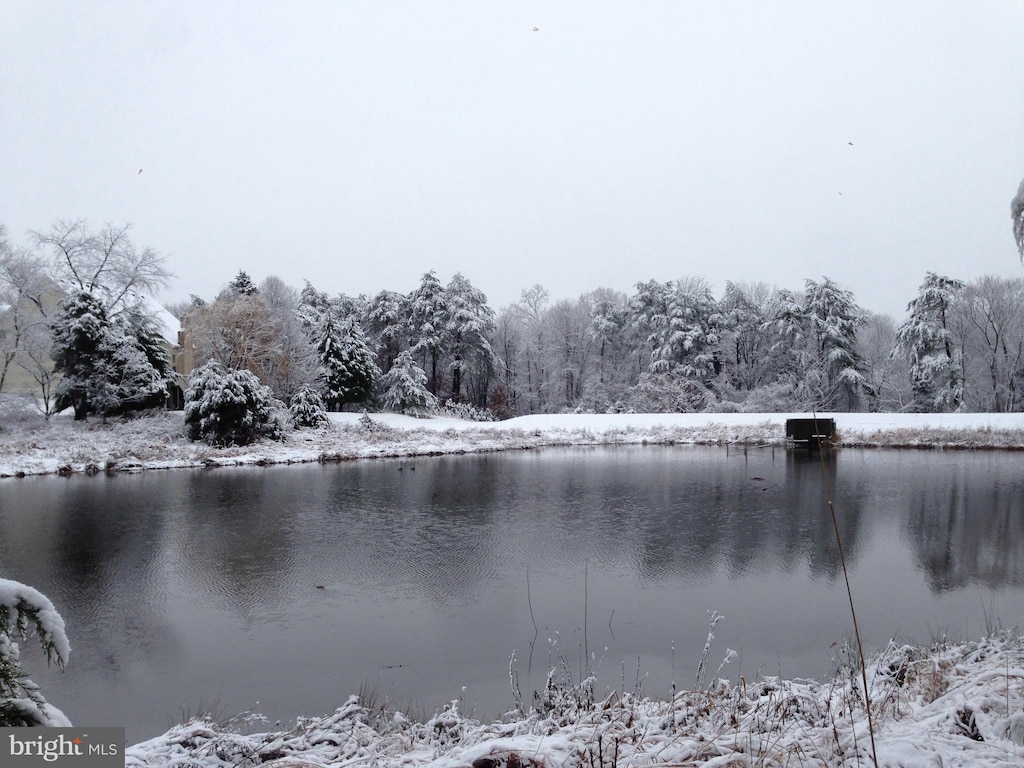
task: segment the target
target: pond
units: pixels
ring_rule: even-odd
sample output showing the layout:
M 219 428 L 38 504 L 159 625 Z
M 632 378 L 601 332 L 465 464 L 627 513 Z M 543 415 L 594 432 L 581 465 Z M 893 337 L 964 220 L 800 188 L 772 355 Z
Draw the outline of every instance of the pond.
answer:
M 1016 626 L 1024 617 L 1024 483 L 1020 453 L 844 450 L 824 463 L 780 449 L 646 447 L 548 449 L 497 454 L 349 462 L 340 464 L 3 480 L 0 514 L 0 575 L 33 585 L 51 598 L 65 618 L 74 651 L 66 671 L 47 670 L 36 647 L 25 643 L 22 660 L 47 697 L 78 725 L 124 725 L 132 742 L 156 735 L 184 717 L 208 709 L 224 719 L 251 710 L 285 724 L 296 716 L 328 713 L 363 687 L 381 704 L 428 715 L 453 698 L 481 718 L 496 717 L 513 706 L 509 661 L 527 700 L 552 668 L 574 680 L 592 672 L 599 692 L 624 688 L 659 697 L 694 685 L 712 611 L 725 616 L 715 628 L 706 677 L 712 679 L 729 648 L 737 654 L 717 675 L 735 680 L 765 675 L 820 677 L 836 671 L 852 625 L 825 486 L 831 488 L 866 649 L 881 650 L 891 638 L 924 645 L 938 638 L 977 639 L 988 625 Z

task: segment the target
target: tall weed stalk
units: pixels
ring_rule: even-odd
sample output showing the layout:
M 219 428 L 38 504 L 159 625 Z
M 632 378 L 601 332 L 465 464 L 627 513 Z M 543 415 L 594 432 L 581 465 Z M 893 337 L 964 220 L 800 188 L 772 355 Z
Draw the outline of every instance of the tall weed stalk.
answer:
M 865 658 L 843 547 L 835 509 L 835 504 L 826 466 L 824 452 L 820 436 L 818 450 L 824 481 L 827 499 L 849 603 L 857 649 L 860 659 L 860 667 L 863 687 L 863 691 L 871 748 L 872 761 L 876 768 L 878 764 L 874 735 L 873 719 L 868 685 Z M 812 411 L 816 436 L 821 434 L 817 420 L 816 412 Z

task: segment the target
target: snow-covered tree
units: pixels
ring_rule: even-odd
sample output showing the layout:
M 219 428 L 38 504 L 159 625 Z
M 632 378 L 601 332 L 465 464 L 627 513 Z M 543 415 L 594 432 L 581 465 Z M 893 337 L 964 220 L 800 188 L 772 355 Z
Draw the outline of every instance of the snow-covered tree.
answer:
M 447 323 L 451 313 L 450 297 L 432 270 L 421 276 L 420 286 L 408 297 L 409 324 L 411 333 L 410 343 L 412 354 L 423 360 L 423 369 L 428 372 L 428 387 L 433 394 L 437 395 L 440 384 L 438 373 L 439 362 L 446 351 L 446 344 L 449 340 L 447 329 Z
M 489 342 L 495 328 L 494 312 L 487 304 L 486 296 L 460 273 L 456 273 L 445 289 L 446 308 L 444 329 L 445 347 L 451 358 L 449 365 L 452 372 L 452 399 L 458 402 L 462 395 L 462 385 L 465 378 L 473 377 L 471 402 L 478 407 L 486 406 L 488 385 L 494 370 L 495 359 Z
M 1011 211 L 1012 227 L 1016 245 L 1020 255 L 1021 260 L 1024 261 L 1024 180 L 1022 180 L 1017 192 L 1011 202 Z
M 330 422 L 326 410 L 325 404 L 319 393 L 313 387 L 305 386 L 294 394 L 289 405 L 289 412 L 291 416 L 293 425 L 297 428 L 316 428 L 324 426 Z
M 14 246 L 7 240 L 5 228 L 0 224 L 0 391 L 2 393 L 8 372 L 15 366 L 28 364 L 27 355 L 29 350 L 49 347 L 49 333 L 46 322 L 46 294 L 53 284 L 46 276 L 45 265 L 42 259 L 27 249 Z
M 62 618 L 49 599 L 33 588 L 18 582 L 0 578 L 0 727 L 55 726 L 67 727 L 71 724 L 59 709 L 47 703 L 38 687 L 27 676 L 21 664 L 19 641 L 26 641 L 33 632 L 38 639 L 48 663 L 54 663 L 62 670 L 70 657 L 70 647 Z
M 69 407 L 73 407 L 75 420 L 83 420 L 94 410 L 89 398 L 95 389 L 95 382 L 99 372 L 101 350 L 106 344 L 110 329 L 110 323 L 104 306 L 92 292 L 82 290 L 72 293 L 62 302 L 60 312 L 52 324 L 53 340 L 52 356 L 55 370 L 62 375 L 55 398 L 55 407 L 59 411 Z
M 817 356 L 814 372 L 819 374 L 819 381 L 810 383 L 816 388 L 814 406 L 823 410 L 854 410 L 861 404 L 861 395 L 872 395 L 864 373 L 864 365 L 857 348 L 857 328 L 864 322 L 864 314 L 856 303 L 852 292 L 840 287 L 825 276 L 820 283 L 805 279 L 805 294 L 804 313 L 808 320 L 811 333 L 815 341 Z
M 380 384 L 383 390 L 382 403 L 386 409 L 413 416 L 426 417 L 436 409 L 438 404 L 436 397 L 427 388 L 427 379 L 426 374 L 413 357 L 409 350 L 404 350 L 396 359 L 390 370 L 380 378 Z
M 97 232 L 90 231 L 86 220 L 58 220 L 47 232 L 33 232 L 35 241 L 53 253 L 52 276 L 67 292 L 90 292 L 98 297 L 109 314 L 116 314 L 125 303 L 131 303 L 132 297 L 144 293 L 152 293 L 168 284 L 172 274 L 165 267 L 165 257 L 151 248 L 138 249 L 129 238 L 130 225 L 115 226 L 109 223 Z
M 414 334 L 410 326 L 413 321 L 410 316 L 408 297 L 400 293 L 384 290 L 375 295 L 368 305 L 365 328 L 377 352 L 378 367 L 383 371 L 389 370 L 399 353 L 407 348 Z
M 864 375 L 874 396 L 868 400 L 869 409 L 882 412 L 897 412 L 906 409 L 913 398 L 910 382 L 909 366 L 904 356 L 892 354 L 896 338 L 896 323 L 890 315 L 868 312 L 865 316 L 865 321 L 858 330 L 857 348 L 864 365 Z
M 958 410 L 963 404 L 963 380 L 959 350 L 951 329 L 951 314 L 958 298 L 963 292 L 964 282 L 927 272 L 918 294 L 907 306 L 908 316 L 896 329 L 893 354 L 900 354 L 909 361 L 912 386 L 911 410 L 919 412 L 945 412 Z
M 170 366 L 165 353 L 154 337 L 156 333 L 145 314 L 123 314 L 112 322 L 100 300 L 90 291 L 77 291 L 66 298 L 52 324 L 54 370 L 62 376 L 55 397 L 55 409 L 73 408 L 75 420 L 82 420 L 92 413 L 104 416 L 160 405 L 167 401 Z
M 261 437 L 280 439 L 283 435 L 282 423 L 276 411 L 280 405 L 269 388 L 261 384 L 256 376 L 247 370 L 229 370 L 215 361 L 210 361 L 190 374 L 185 394 L 184 416 L 190 439 L 203 440 L 214 445 L 247 445 Z
M 707 283 L 702 278 L 687 278 L 662 284 L 655 281 L 637 284 L 637 291 L 630 303 L 636 327 L 646 335 L 650 351 L 650 373 L 680 373 L 684 376 L 707 383 L 720 371 L 723 318 Z
M 371 395 L 374 382 L 379 374 L 373 355 L 359 326 L 352 317 L 337 322 L 330 311 L 321 316 L 319 333 L 315 345 L 323 371 L 324 400 L 331 410 L 341 410 L 346 404 L 363 402 Z
M 971 411 L 1012 412 L 1024 410 L 1024 294 L 1024 279 L 1007 279 L 989 275 L 980 278 L 967 285 L 957 307 L 959 331 L 962 335 L 965 361 L 965 406 Z
M 241 269 L 228 285 L 229 290 L 238 295 L 243 296 L 253 296 L 259 292 L 255 284 L 249 275 Z

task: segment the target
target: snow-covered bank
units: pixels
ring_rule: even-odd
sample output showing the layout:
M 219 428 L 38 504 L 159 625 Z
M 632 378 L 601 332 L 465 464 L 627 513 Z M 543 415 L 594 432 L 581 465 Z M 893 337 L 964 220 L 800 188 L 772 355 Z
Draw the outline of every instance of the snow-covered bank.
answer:
M 197 768 L 243 768 L 247 766 L 402 766 L 408 768 L 630 768 L 644 766 L 872 766 L 871 742 L 857 674 L 846 666 L 828 683 L 767 678 L 731 685 L 721 680 L 707 691 L 681 692 L 668 702 L 626 694 L 595 701 L 589 680 L 574 686 L 553 684 L 534 697 L 532 708 L 486 724 L 461 715 L 457 701 L 422 724 L 350 699 L 331 715 L 301 720 L 288 731 L 246 734 L 232 724 L 198 720 L 173 728 L 163 735 L 126 749 L 126 766 L 193 766 Z M 977 642 L 922 650 L 893 644 L 867 666 L 878 766 L 973 766 L 981 768 L 1020 765 L 1024 755 L 1024 644 L 1018 635 L 1009 633 Z
M 216 448 L 186 439 L 181 412 L 163 412 L 132 419 L 76 423 L 67 418 L 40 419 L 23 417 L 0 424 L 0 477 L 62 473 L 259 464 L 279 464 L 371 458 L 497 451 L 560 445 L 670 444 L 749 445 L 783 445 L 786 419 L 800 414 L 634 414 L 533 415 L 490 424 L 450 418 L 417 419 L 395 414 L 331 414 L 331 425 L 318 429 L 293 431 L 281 442 L 265 441 L 246 447 Z M 840 446 L 1024 449 L 1024 414 L 819 414 L 836 420 Z

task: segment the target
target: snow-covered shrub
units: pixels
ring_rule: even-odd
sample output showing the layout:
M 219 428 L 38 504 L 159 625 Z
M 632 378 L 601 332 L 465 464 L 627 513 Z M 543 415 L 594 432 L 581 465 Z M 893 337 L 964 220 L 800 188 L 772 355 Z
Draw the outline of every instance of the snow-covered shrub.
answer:
M 190 439 L 203 440 L 213 445 L 247 445 L 261 437 L 280 439 L 283 435 L 283 421 L 279 413 L 280 405 L 274 398 L 269 388 L 261 384 L 255 375 L 245 370 L 227 370 L 217 362 L 212 361 L 191 373 L 185 393 L 184 415 Z
M 70 655 L 70 646 L 65 633 L 63 620 L 49 599 L 33 588 L 15 581 L 0 579 L 0 727 L 47 726 L 69 726 L 67 719 L 60 710 L 47 703 L 37 687 L 25 674 L 21 666 L 18 640 L 27 640 L 31 629 L 37 635 L 49 663 L 56 663 L 62 670 Z
M 384 408 L 417 417 L 428 417 L 437 407 L 437 399 L 426 387 L 427 378 L 422 368 L 418 366 L 409 351 L 403 351 L 396 359 L 388 373 L 381 377 L 381 384 L 384 390 L 382 401 Z
M 319 393 L 313 388 L 307 386 L 302 388 L 292 397 L 289 409 L 293 425 L 297 428 L 309 427 L 316 428 L 323 426 L 329 423 L 324 402 Z
M 437 414 L 470 421 L 485 422 L 492 422 L 497 420 L 496 416 L 490 411 L 485 409 L 477 408 L 467 403 L 458 403 L 449 399 L 437 410 Z
M 702 411 L 713 398 L 705 386 L 695 380 L 669 373 L 643 374 L 637 384 L 627 392 L 627 405 L 631 411 L 639 413 L 688 413 Z

